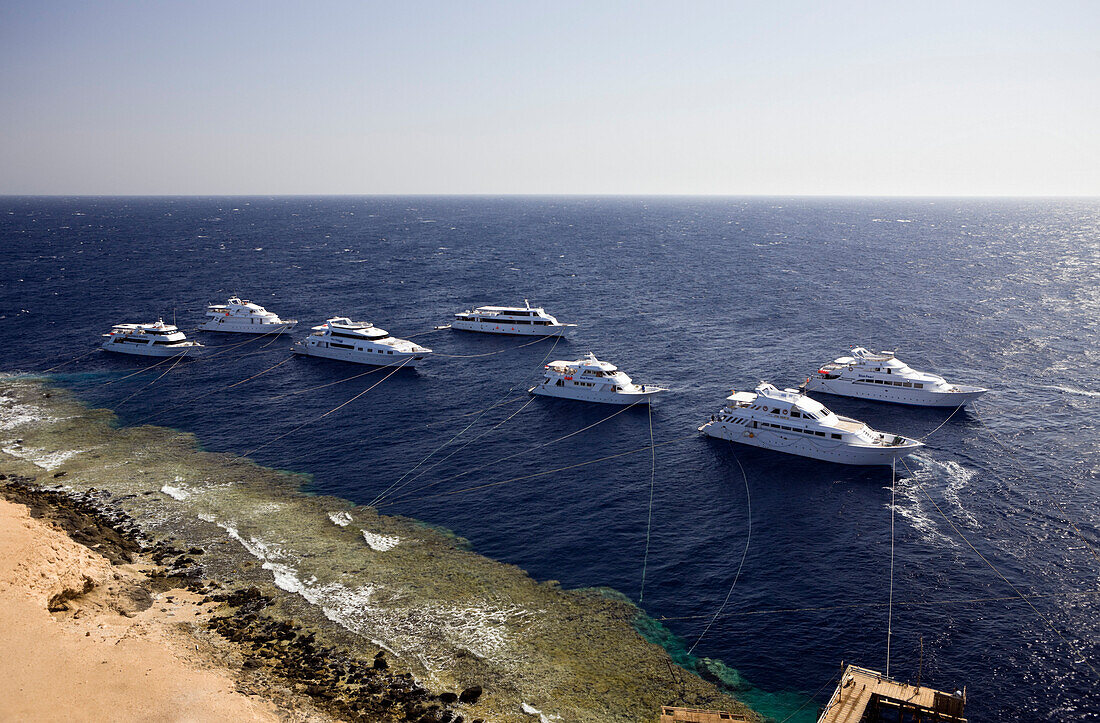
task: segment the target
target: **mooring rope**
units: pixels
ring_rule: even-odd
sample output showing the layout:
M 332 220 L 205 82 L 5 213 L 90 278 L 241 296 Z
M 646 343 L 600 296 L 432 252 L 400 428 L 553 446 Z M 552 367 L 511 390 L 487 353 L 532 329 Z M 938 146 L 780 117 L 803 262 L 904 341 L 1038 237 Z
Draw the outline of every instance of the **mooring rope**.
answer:
M 72 358 L 67 361 L 60 363 L 41 372 L 36 372 L 39 374 L 47 374 L 57 369 L 84 358 L 101 350 L 102 346 L 97 346 L 89 351 Z
M 490 356 L 525 347 L 545 340 L 556 336 L 559 340 L 562 335 L 547 335 L 538 338 L 533 341 L 515 346 L 511 346 L 506 348 L 490 352 L 477 354 L 463 355 L 448 354 L 433 352 L 433 356 L 448 358 L 477 358 Z
M 395 483 L 369 503 L 369 506 L 375 506 L 392 494 L 396 493 L 451 457 L 512 419 L 534 402 L 534 396 L 518 409 L 492 427 L 467 441 L 461 446 L 453 450 L 448 454 L 414 476 L 409 479 L 405 484 L 399 485 Z M 471 423 L 448 441 L 448 444 L 471 427 L 482 415 L 478 415 Z M 418 467 L 429 458 L 425 457 L 417 466 Z M 398 482 L 405 478 L 403 476 Z M 416 469 L 415 467 L 410 472 Z
M 1035 613 L 1081 660 L 1096 676 L 1100 677 L 1100 673 L 1088 660 L 1081 650 L 1064 636 L 1045 615 L 1038 610 L 1023 593 L 1000 572 L 998 568 L 981 553 L 946 515 L 937 503 L 932 499 L 927 490 L 919 481 L 903 459 L 903 464 L 912 476 L 914 483 L 936 509 L 944 520 L 967 545 L 1000 579 L 1011 588 L 1018 598 L 1024 601 Z
M 142 392 L 146 389 L 154 384 L 170 372 L 187 356 L 184 352 L 173 357 L 169 357 L 169 359 L 175 359 L 174 363 L 157 377 L 128 396 L 112 406 L 118 407 L 125 403 Z
M 827 687 L 831 685 L 835 685 L 839 680 L 843 673 L 831 677 L 811 695 L 796 709 L 778 723 L 786 723 L 810 703 Z
M 750 490 L 747 476 L 739 459 L 732 450 L 733 443 L 730 439 L 731 452 L 742 474 L 745 486 L 746 496 L 747 526 L 746 542 L 742 557 L 732 583 L 721 606 L 717 610 L 695 642 L 688 650 L 686 654 L 691 655 L 694 650 L 711 628 L 714 623 L 722 613 L 729 601 L 736 586 L 747 556 L 751 539 L 751 522 L 752 518 Z
M 309 387 L 294 390 L 272 397 L 267 401 L 276 401 L 287 397 L 310 392 L 350 381 L 385 370 L 388 367 L 378 366 L 365 371 L 335 381 Z
M 922 442 L 938 431 L 950 421 L 950 419 L 965 405 L 961 404 L 953 410 L 936 428 L 919 438 L 918 441 Z
M 174 360 L 178 355 L 165 357 L 154 363 L 148 366 L 126 375 L 110 381 L 98 383 L 90 386 L 86 388 L 87 390 L 105 387 L 151 370 L 165 363 Z
M 204 354 L 196 359 L 196 361 L 208 361 L 218 357 L 233 349 L 253 343 L 269 336 L 276 335 L 272 341 L 277 340 L 282 333 L 282 330 L 275 330 L 258 335 L 249 335 L 253 337 L 241 342 L 226 345 L 212 346 L 204 346 L 205 349 L 217 349 L 221 350 L 211 354 Z
M 888 602 L 863 602 L 826 606 L 815 606 L 792 608 L 780 608 L 726 612 L 721 616 L 726 618 L 762 615 L 791 614 L 813 612 L 847 611 L 857 609 L 886 607 Z M 1005 596 L 962 598 L 930 601 L 926 600 L 902 601 L 893 604 L 899 607 L 933 607 L 964 604 L 1019 601 L 1020 597 L 1016 595 Z M 1088 591 L 1071 591 L 1060 593 L 1033 594 L 1024 596 L 1029 599 L 1058 599 L 1079 596 L 1093 596 L 1100 595 L 1100 590 L 1090 590 Z M 697 615 L 673 616 L 657 616 L 652 618 L 661 622 L 691 620 L 708 618 L 711 614 L 701 614 Z
M 391 433 L 397 435 L 445 424 L 479 414 L 497 407 L 515 403 L 524 399 L 523 397 L 515 397 L 515 398 L 503 401 L 480 410 L 476 410 L 449 417 L 396 430 Z M 356 439 L 347 443 L 326 447 L 328 453 L 352 446 L 360 446 L 365 442 L 375 439 L 379 435 L 375 434 L 368 437 Z M 316 452 L 313 449 L 282 460 L 279 463 L 284 465 L 307 456 L 315 456 Z
M 892 629 L 893 587 L 894 579 L 895 539 L 896 482 L 896 458 L 892 463 L 891 494 L 891 522 L 890 533 L 891 537 L 889 590 L 888 605 L 888 624 L 886 648 L 886 664 L 885 675 L 889 678 L 890 656 Z
M 1061 503 L 1054 494 L 1037 480 L 1025 467 L 1019 460 L 1014 450 L 1001 440 L 986 423 L 979 413 L 974 409 L 975 416 L 981 425 L 995 442 L 1006 452 L 1013 462 L 1022 473 L 1047 492 L 1048 498 L 1055 504 L 1062 516 L 1064 522 L 1072 528 L 1085 547 L 1096 560 L 1100 563 L 1100 556 L 1097 552 L 1093 542 L 1086 538 L 1081 530 L 1072 520 Z
M 654 492 L 655 480 L 655 452 L 652 421 L 652 405 L 648 405 L 649 436 L 650 440 L 651 458 L 651 476 L 649 488 L 649 498 L 645 547 L 639 595 L 639 605 L 643 602 L 651 535 Z
M 650 450 L 651 446 L 647 445 L 642 447 L 584 462 L 576 463 L 540 472 L 515 477 L 495 482 L 482 484 L 461 489 L 410 498 L 399 498 L 390 502 L 384 502 L 380 506 L 394 505 L 403 502 L 412 502 L 439 497 L 443 497 L 502 485 L 514 482 L 540 477 L 559 472 L 582 467 Z M 661 447 L 697 437 L 696 433 L 655 444 L 656 447 Z
M 272 366 L 262 371 L 244 379 L 224 387 L 219 387 L 189 398 L 187 402 L 174 405 L 165 409 L 162 409 L 134 423 L 135 425 L 142 424 L 159 416 L 216 393 L 228 390 L 252 380 L 269 372 L 290 361 L 295 356 L 291 355 Z
M 318 421 L 353 402 L 376 387 L 402 368 L 413 358 L 408 357 L 398 365 L 394 367 L 391 372 L 366 389 L 357 394 L 343 403 L 316 417 L 311 419 L 263 444 L 244 453 L 240 456 L 248 456 L 291 434 L 312 423 Z
M 402 485 L 402 481 L 443 448 L 451 444 L 460 436 L 470 429 L 481 418 L 482 414 L 478 414 L 467 426 L 458 432 L 445 442 L 434 449 L 425 457 L 372 500 L 368 505 L 373 506 L 385 498 L 393 491 L 397 491 L 407 486 L 427 472 L 466 447 L 472 442 L 488 433 L 484 433 L 467 442 L 463 446 L 453 451 L 442 459 L 437 461 L 428 468 L 414 476 Z M 553 352 L 561 338 L 559 335 L 541 362 L 540 367 Z M 502 398 L 507 398 L 521 382 L 516 382 L 506 391 Z M 504 421 L 508 421 L 529 405 L 530 401 L 519 410 L 508 417 Z M 491 431 L 501 426 L 502 422 L 489 429 Z
M 490 466 L 495 466 L 503 462 L 521 455 L 529 453 L 572 437 L 605 422 L 626 411 L 639 402 L 636 401 L 593 423 L 565 435 L 503 457 L 467 470 L 456 475 L 420 486 L 406 494 L 414 494 L 430 487 L 455 480 Z M 403 496 L 399 496 L 394 502 L 402 500 Z M 423 497 L 415 499 L 426 499 Z

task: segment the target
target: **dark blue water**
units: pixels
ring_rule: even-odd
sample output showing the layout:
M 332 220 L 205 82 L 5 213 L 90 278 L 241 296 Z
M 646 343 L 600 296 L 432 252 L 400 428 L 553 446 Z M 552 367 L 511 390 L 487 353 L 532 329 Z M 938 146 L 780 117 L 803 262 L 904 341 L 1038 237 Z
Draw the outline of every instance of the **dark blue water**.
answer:
M 950 689 L 967 686 L 971 719 L 1088 720 L 1100 719 L 1100 557 L 1100 430 L 1100 202 L 1092 200 L 453 198 L 227 198 L 76 199 L 0 198 L 0 341 L 4 371 L 41 371 L 93 348 L 112 323 L 174 319 L 185 329 L 200 323 L 203 306 L 238 292 L 307 327 L 335 314 L 369 320 L 404 338 L 430 331 L 470 305 L 533 302 L 580 326 L 574 339 L 558 343 L 550 358 L 571 359 L 591 350 L 641 381 L 673 387 L 651 412 L 656 451 L 651 533 L 643 607 L 702 655 L 723 660 L 754 685 L 779 694 L 787 713 L 836 675 L 842 661 L 885 669 L 891 538 L 890 469 L 850 468 L 733 446 L 694 434 L 732 388 L 748 389 L 762 378 L 789 387 L 854 344 L 893 349 L 913 365 L 995 390 L 957 414 L 823 397 L 828 406 L 885 430 L 919 436 L 937 430 L 898 476 L 890 674 Z M 612 409 L 525 396 L 553 342 L 439 331 L 415 338 L 441 354 L 482 356 L 434 358 L 419 371 L 401 371 L 333 415 L 312 421 L 386 376 L 379 372 L 302 394 L 287 393 L 343 379 L 369 369 L 314 359 L 292 359 L 245 384 L 224 388 L 287 359 L 290 339 L 256 340 L 209 361 L 184 363 L 154 382 L 164 367 L 107 385 L 150 362 L 96 352 L 55 372 L 85 399 L 118 410 L 124 423 L 151 422 L 193 431 L 208 450 L 251 454 L 260 463 L 313 474 L 313 489 L 368 503 L 464 428 L 470 428 L 404 478 L 381 509 L 454 529 L 482 553 L 570 587 L 610 585 L 636 600 L 640 594 L 650 493 L 649 415 L 633 408 L 563 442 L 527 450 L 608 417 Z M 698 639 L 729 591 L 750 532 L 745 566 L 720 618 Z M 241 336 L 194 334 L 211 346 L 239 343 Z M 638 449 L 640 453 L 536 476 L 547 471 Z M 828 687 L 800 715 L 825 701 Z M 501 403 L 481 416 L 458 416 Z

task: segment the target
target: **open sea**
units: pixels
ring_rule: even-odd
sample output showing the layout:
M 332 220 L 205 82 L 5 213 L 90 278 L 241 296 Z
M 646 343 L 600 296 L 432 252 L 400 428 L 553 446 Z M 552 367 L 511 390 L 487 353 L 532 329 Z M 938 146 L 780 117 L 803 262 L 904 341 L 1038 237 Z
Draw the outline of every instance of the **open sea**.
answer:
M 1100 721 L 1100 200 L 475 197 L 0 198 L 0 371 L 38 373 L 83 355 L 51 373 L 88 403 L 116 410 L 123 424 L 155 423 L 195 433 L 206 450 L 246 454 L 262 465 L 305 473 L 309 489 L 454 530 L 478 552 L 569 587 L 611 586 L 673 632 L 673 653 L 720 660 L 748 703 L 780 720 L 810 721 L 831 692 L 843 661 L 884 671 L 890 625 L 890 675 L 951 691 L 966 687 L 970 720 Z M 750 390 L 762 379 L 790 388 L 853 345 L 894 350 L 912 366 L 993 391 L 956 413 L 820 396 L 826 406 L 886 431 L 927 438 L 926 447 L 899 466 L 893 492 L 891 469 L 847 467 L 728 444 L 696 433 L 732 389 Z M 294 334 L 274 339 L 192 332 L 219 355 L 122 378 L 158 360 L 93 352 L 113 323 L 165 320 L 188 330 L 202 323 L 204 307 L 236 293 L 300 323 Z M 362 374 L 373 368 L 289 355 L 290 343 L 336 314 L 370 322 L 436 351 L 420 369 Z M 590 350 L 639 381 L 672 387 L 646 412 L 527 395 L 546 361 L 577 358 Z M 525 299 L 579 328 L 560 343 L 434 329 L 472 305 L 521 305 Z

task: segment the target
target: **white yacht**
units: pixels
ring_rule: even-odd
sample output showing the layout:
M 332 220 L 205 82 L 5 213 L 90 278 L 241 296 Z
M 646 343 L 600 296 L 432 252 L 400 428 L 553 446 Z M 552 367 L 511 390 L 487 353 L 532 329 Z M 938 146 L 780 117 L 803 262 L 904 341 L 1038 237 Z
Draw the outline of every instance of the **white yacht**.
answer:
M 224 304 L 214 304 L 207 307 L 206 316 L 210 318 L 198 328 L 207 331 L 258 334 L 279 334 L 290 331 L 296 326 L 297 320 L 281 320 L 276 314 L 255 303 L 233 296 Z
M 450 327 L 454 329 L 499 334 L 549 336 L 566 336 L 576 324 L 562 323 L 539 307 L 532 308 L 525 299 L 525 307 L 483 306 L 456 314 Z
M 631 378 L 612 364 L 597 359 L 594 354 L 589 353 L 585 358 L 574 361 L 554 361 L 545 366 L 544 379 L 528 391 L 533 394 L 604 403 L 626 405 L 638 402 L 647 403 L 655 396 L 668 390 L 662 387 L 650 385 L 639 385 L 632 382 Z
M 187 340 L 185 334 L 173 325 L 167 325 L 161 319 L 156 322 L 148 324 L 122 324 L 114 325 L 109 333 L 102 335 L 107 338 L 102 346 L 104 350 L 115 352 L 158 357 L 170 357 L 180 355 L 193 355 L 202 351 L 203 345 L 194 341 Z
M 314 333 L 291 347 L 294 353 L 356 363 L 381 366 L 400 365 L 407 367 L 416 367 L 431 350 L 407 340 L 395 338 L 386 331 L 367 322 L 354 322 L 346 317 L 330 318 L 325 324 L 313 327 Z
M 862 422 L 835 414 L 818 402 L 794 389 L 780 390 L 763 381 L 754 392 L 733 392 L 724 407 L 699 429 L 709 436 L 749 445 L 838 463 L 858 465 L 887 465 L 923 446 L 921 442 L 898 435 L 875 431 Z
M 805 390 L 873 400 L 923 406 L 957 407 L 972 401 L 989 390 L 980 387 L 952 384 L 937 375 L 914 370 L 895 356 L 893 352 L 885 351 L 875 354 L 862 347 L 854 347 L 850 356 L 843 356 L 821 367 L 807 379 L 803 386 Z

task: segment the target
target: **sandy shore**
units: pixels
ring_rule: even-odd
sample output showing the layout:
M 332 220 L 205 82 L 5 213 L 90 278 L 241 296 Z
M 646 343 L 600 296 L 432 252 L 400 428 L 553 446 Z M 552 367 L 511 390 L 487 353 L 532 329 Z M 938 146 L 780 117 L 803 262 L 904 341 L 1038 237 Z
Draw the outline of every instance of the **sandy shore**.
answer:
M 243 457 L 203 452 L 193 436 L 157 426 L 120 427 L 110 411 L 89 409 L 64 392 L 30 380 L 0 379 L 0 498 L 31 508 L 31 518 L 5 516 L 5 525 L 24 532 L 2 537 L 0 644 L 13 651 L 0 675 L 0 719 L 33 717 L 168 720 L 277 718 L 287 720 L 421 721 L 425 723 L 530 723 L 559 720 L 593 723 L 656 721 L 662 704 L 752 713 L 729 694 L 743 685 L 734 671 L 706 658 L 678 667 L 662 644 L 672 636 L 614 590 L 568 590 L 477 554 L 455 534 L 335 498 L 303 494 L 301 476 L 258 466 Z M 35 527 L 55 526 L 52 535 L 40 534 Z
M 269 721 L 316 718 L 306 713 L 281 711 L 273 702 L 239 692 L 233 673 L 221 664 L 199 633 L 204 615 L 201 596 L 184 590 L 158 590 L 141 570 L 142 563 L 116 565 L 74 540 L 47 521 L 33 518 L 25 506 L 0 499 L 0 651 L 0 720 L 167 721 Z

